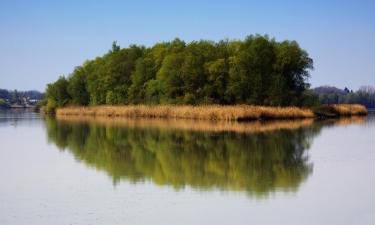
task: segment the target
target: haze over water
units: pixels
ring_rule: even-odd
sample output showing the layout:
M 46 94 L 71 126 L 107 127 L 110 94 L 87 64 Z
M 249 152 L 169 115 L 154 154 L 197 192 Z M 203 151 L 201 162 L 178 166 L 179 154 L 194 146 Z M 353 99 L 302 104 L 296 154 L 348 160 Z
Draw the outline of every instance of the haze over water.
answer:
M 370 172 L 375 170 L 375 139 L 375 119 L 372 114 L 368 117 L 315 122 L 311 120 L 240 123 L 217 123 L 186 121 L 174 121 L 65 119 L 43 118 L 37 114 L 26 111 L 0 111 L 0 180 L 0 224 L 187 224 L 374 224 L 375 177 Z

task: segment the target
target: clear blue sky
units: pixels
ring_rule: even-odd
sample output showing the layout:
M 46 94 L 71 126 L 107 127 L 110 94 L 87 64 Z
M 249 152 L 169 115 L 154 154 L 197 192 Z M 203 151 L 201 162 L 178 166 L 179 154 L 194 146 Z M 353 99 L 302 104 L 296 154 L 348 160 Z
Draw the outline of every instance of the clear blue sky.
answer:
M 327 84 L 341 87 L 348 86 L 355 89 L 362 85 L 375 85 L 375 1 L 354 0 L 350 1 L 297 1 L 243 1 L 239 0 L 221 1 L 188 0 L 180 1 L 109 1 L 90 1 L 68 0 L 62 1 L 42 0 L 36 1 L 0 0 L 0 88 L 24 90 L 29 89 L 44 90 L 47 83 L 54 81 L 61 75 L 67 75 L 86 59 L 91 59 L 108 51 L 113 40 L 117 40 L 121 46 L 125 47 L 132 43 L 149 46 L 160 41 L 168 41 L 176 37 L 189 41 L 203 39 L 218 40 L 226 38 L 233 39 L 241 39 L 250 34 L 266 34 L 279 40 L 289 39 L 298 41 L 314 60 L 315 69 L 310 80 L 313 86 Z

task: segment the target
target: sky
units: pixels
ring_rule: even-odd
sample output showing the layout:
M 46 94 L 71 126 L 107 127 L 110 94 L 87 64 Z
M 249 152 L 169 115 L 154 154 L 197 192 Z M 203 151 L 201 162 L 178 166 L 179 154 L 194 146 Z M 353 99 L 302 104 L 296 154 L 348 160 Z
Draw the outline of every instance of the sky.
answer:
M 92 59 L 105 53 L 111 48 L 112 42 L 116 40 L 121 47 L 126 47 L 131 44 L 150 46 L 158 42 L 171 40 L 177 37 L 187 41 L 205 39 L 217 41 L 223 39 L 242 39 L 251 34 L 267 34 L 279 41 L 286 40 L 296 40 L 309 54 L 314 61 L 314 69 L 309 80 L 313 87 L 324 85 L 333 85 L 341 88 L 348 87 L 355 90 L 364 85 L 375 85 L 375 1 L 356 0 L 348 1 L 319 0 L 311 1 L 290 0 L 270 1 L 235 0 L 225 1 L 218 0 L 148 1 L 142 0 L 130 1 L 122 0 L 91 1 L 67 0 L 63 1 L 43 0 L 28 1 L 10 0 L 0 0 L 0 88 L 23 90 L 35 90 L 44 91 L 47 84 L 52 82 L 62 75 L 69 75 L 75 67 L 81 65 L 86 59 Z

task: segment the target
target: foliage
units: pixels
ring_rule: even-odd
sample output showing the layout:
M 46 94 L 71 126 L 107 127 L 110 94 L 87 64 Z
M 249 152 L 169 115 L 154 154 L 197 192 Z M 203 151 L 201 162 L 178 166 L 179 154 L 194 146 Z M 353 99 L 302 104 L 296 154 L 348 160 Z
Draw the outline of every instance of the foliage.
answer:
M 64 106 L 70 102 L 71 102 L 71 96 L 69 95 L 68 88 L 69 83 L 67 79 L 65 77 L 61 77 L 53 84 L 49 84 L 47 87 L 46 93 L 47 103 L 47 112 L 52 112 L 55 108 Z
M 231 41 L 227 40 L 216 42 L 202 40 L 189 43 L 176 39 L 170 42 L 158 43 L 148 48 L 141 46 L 132 45 L 127 48 L 120 48 L 115 41 L 111 50 L 103 56 L 87 61 L 81 66 L 76 68 L 68 78 L 61 78 L 54 83 L 48 85 L 47 93 L 48 103 L 57 107 L 65 105 L 138 104 L 158 104 L 162 103 L 175 104 L 251 104 L 275 106 L 300 105 L 312 104 L 305 92 L 309 86 L 307 82 L 309 72 L 313 67 L 313 62 L 306 51 L 302 50 L 295 41 L 286 41 L 278 42 L 266 36 L 249 36 L 244 40 Z
M 7 107 L 11 105 L 12 104 L 23 104 L 34 105 L 38 102 L 43 99 L 43 94 L 37 91 L 32 90 L 30 91 L 22 91 L 14 90 L 12 91 L 4 89 L 0 89 L 0 99 L 2 99 L 2 103 L 1 106 L 3 107 Z
M 313 90 L 316 96 L 318 96 L 320 103 L 325 104 L 360 104 L 364 105 L 368 108 L 375 108 L 375 88 L 371 86 L 364 86 L 360 88 L 356 91 L 350 90 L 347 88 L 343 89 L 339 89 L 335 87 L 323 86 L 322 87 L 318 87 Z
M 7 102 L 5 102 L 7 101 L 1 98 L 0 99 L 0 108 L 3 107 L 8 107 L 9 106 Z

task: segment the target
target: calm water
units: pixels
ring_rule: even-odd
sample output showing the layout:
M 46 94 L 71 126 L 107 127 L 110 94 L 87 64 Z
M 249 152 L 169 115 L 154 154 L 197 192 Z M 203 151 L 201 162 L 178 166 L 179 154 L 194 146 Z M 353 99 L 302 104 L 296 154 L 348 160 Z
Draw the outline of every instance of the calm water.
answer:
M 94 224 L 112 225 L 117 224 L 161 224 L 307 224 L 375 224 L 375 117 L 315 122 L 310 120 L 261 123 L 217 123 L 182 121 L 146 121 L 90 119 L 62 119 L 42 118 L 37 114 L 25 111 L 0 111 L 0 224 L 38 224 L 77 224 L 81 225 Z

